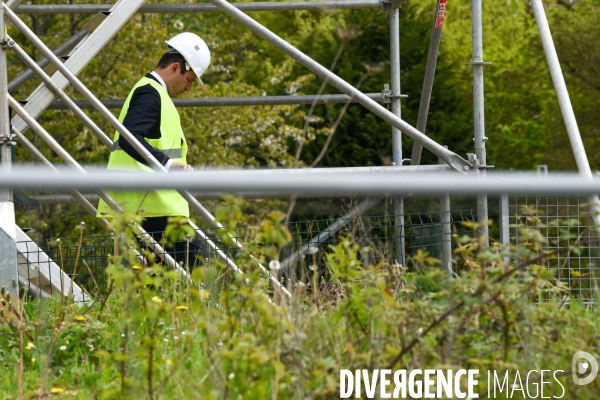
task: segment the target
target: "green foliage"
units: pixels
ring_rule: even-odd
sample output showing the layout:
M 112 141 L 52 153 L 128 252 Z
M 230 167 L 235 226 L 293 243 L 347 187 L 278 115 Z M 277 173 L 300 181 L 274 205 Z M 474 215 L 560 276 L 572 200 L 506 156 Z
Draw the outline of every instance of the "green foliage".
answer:
M 238 252 L 234 261 L 246 274 L 230 274 L 221 263 L 212 262 L 194 270 L 192 281 L 159 265 L 139 266 L 129 248 L 134 239 L 117 242 L 111 266 L 106 273 L 112 282 L 109 291 L 87 304 L 72 304 L 72 298 L 55 297 L 44 301 L 11 298 L 2 290 L 0 320 L 7 328 L 0 341 L 0 392 L 5 399 L 34 398 L 48 393 L 64 399 L 194 398 L 301 399 L 306 398 L 325 399 L 339 396 L 339 369 L 459 369 L 479 369 L 481 378 L 491 371 L 526 374 L 531 369 L 569 370 L 573 352 L 584 349 L 598 357 L 599 312 L 572 299 L 566 307 L 571 290 L 540 264 L 552 254 L 540 254 L 540 238 L 531 228 L 520 233 L 525 246 L 506 250 L 499 247 L 482 248 L 481 243 L 465 236 L 457 239 L 456 259 L 466 268 L 458 275 L 450 278 L 427 253 L 418 253 L 412 261 L 420 267 L 414 272 L 383 262 L 366 264 L 351 236 L 342 239 L 327 252 L 328 281 L 318 285 L 309 279 L 289 287 L 295 297 L 290 301 L 271 288 L 254 266 L 276 255 L 289 240 L 289 232 L 280 223 L 283 213 L 272 213 L 258 224 L 245 252 Z M 586 386 L 573 385 L 569 373 L 559 377 L 568 398 L 593 399 L 600 393 L 599 381 Z M 240 215 L 239 200 L 230 197 L 218 212 L 226 232 Z M 561 388 L 557 384 L 545 387 L 546 393 L 561 395 Z M 486 393 L 486 379 L 480 379 L 479 392 Z M 130 238 L 126 223 L 115 223 Z M 306 286 L 313 286 L 312 295 L 307 295 Z M 549 301 L 537 302 L 541 295 Z

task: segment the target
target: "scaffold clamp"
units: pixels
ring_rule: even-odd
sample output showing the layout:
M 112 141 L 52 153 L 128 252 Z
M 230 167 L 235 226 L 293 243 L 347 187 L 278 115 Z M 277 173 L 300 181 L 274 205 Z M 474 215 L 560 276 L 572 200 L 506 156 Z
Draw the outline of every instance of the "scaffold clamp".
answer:
M 383 103 L 391 103 L 393 99 L 397 99 L 407 97 L 406 95 L 393 95 L 393 94 L 389 86 L 389 84 L 384 84 L 384 89 L 381 93 L 382 95 Z
M 391 9 L 399 8 L 400 7 L 404 4 L 408 2 L 408 0 L 381 0 L 380 3 L 380 9 L 384 10 Z
M 17 144 L 16 141 L 17 138 L 15 134 L 12 133 L 7 136 L 9 137 L 4 136 L 0 137 L 0 145 L 14 146 Z
M 1 45 L 3 49 L 13 48 L 15 44 L 15 41 L 9 37 L 6 37 L 6 38 L 0 41 L 0 45 Z

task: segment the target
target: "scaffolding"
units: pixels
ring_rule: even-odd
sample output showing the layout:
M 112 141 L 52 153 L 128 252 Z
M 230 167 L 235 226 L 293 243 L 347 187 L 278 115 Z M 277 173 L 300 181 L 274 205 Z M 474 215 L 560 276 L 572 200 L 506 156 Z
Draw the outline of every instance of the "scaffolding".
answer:
M 217 99 L 188 99 L 175 102 L 180 107 L 267 105 L 279 104 L 358 103 L 391 125 L 393 146 L 391 150 L 395 167 L 381 168 L 380 174 L 408 174 L 420 171 L 431 174 L 444 170 L 456 174 L 475 174 L 484 184 L 487 170 L 485 144 L 483 83 L 485 62 L 483 56 L 481 0 L 472 0 L 473 59 L 469 63 L 473 69 L 474 125 L 475 152 L 465 159 L 425 135 L 427 117 L 447 0 L 437 0 L 417 125 L 413 127 L 401 119 L 400 50 L 400 9 L 405 0 L 336 0 L 301 2 L 230 3 L 225 0 L 210 0 L 211 4 L 144 4 L 144 0 L 118 0 L 114 5 L 21 5 L 22 0 L 10 0 L 0 6 L 0 27 L 8 19 L 47 59 L 36 64 L 3 30 L 0 39 L 2 46 L 0 57 L 0 151 L 3 174 L 11 171 L 10 148 L 15 138 L 41 163 L 52 171 L 59 172 L 21 132 L 30 127 L 73 169 L 84 175 L 88 172 L 35 120 L 45 109 L 69 108 L 104 145 L 110 148 L 113 142 L 81 109 L 96 109 L 140 154 L 157 171 L 166 171 L 112 114 L 108 109 L 121 107 L 122 101 L 99 101 L 76 76 L 99 52 L 136 12 L 224 12 L 285 53 L 342 93 L 337 95 L 317 96 L 283 96 Z M 247 15 L 247 11 L 362 9 L 377 8 L 389 12 L 391 83 L 380 93 L 363 93 Z M 532 0 L 532 6 L 579 171 L 582 177 L 591 180 L 592 176 L 555 51 L 541 0 Z M 95 15 L 83 29 L 52 52 L 20 18 L 18 14 L 49 14 L 54 13 L 74 13 Z M 24 254 L 17 249 L 17 231 L 10 189 L 0 186 L 0 251 L 11 256 L 0 259 L 0 285 L 15 291 L 18 281 L 17 254 Z M 396 263 L 405 265 L 404 198 L 398 195 L 394 199 Z M 44 82 L 28 97 L 25 105 L 21 105 L 9 93 L 35 74 Z M 185 273 L 169 254 L 140 227 L 135 226 L 141 237 L 168 267 Z M 243 273 L 229 256 L 200 229 L 192 223 L 197 236 L 234 272 Z M 190 191 L 181 189 L 180 193 L 197 213 L 214 229 L 223 228 Z M 12 82 L 7 81 L 6 51 L 14 51 L 29 69 Z M 449 194 L 440 197 L 441 229 L 434 234 L 441 235 L 441 243 L 450 243 L 449 219 L 450 215 Z M 477 200 L 477 219 L 480 224 L 479 234 L 488 241 L 488 196 L 480 193 Z M 423 146 L 439 157 L 440 165 L 430 170 L 419 165 Z M 508 206 L 506 195 L 501 195 L 501 239 L 506 245 L 509 239 L 506 210 Z M 68 197 L 78 202 L 93 216 L 97 211 L 87 196 L 72 188 Z M 402 133 L 414 140 L 410 166 L 403 166 Z M 350 216 L 362 214 L 381 198 L 368 197 L 350 212 Z M 290 297 L 289 292 L 261 264 L 257 265 L 274 287 Z M 591 212 L 596 226 L 600 225 L 598 196 L 590 195 Z M 71 84 L 87 101 L 73 101 L 64 91 Z M 119 207 L 103 188 L 94 194 L 119 211 Z M 345 226 L 343 217 L 331 225 L 328 231 L 335 233 Z M 63 281 L 53 284 L 50 275 L 40 277 L 59 291 L 65 286 Z M 57 71 L 51 76 L 42 69 L 47 62 Z M 302 246 L 297 253 L 299 258 L 305 255 L 312 246 Z M 445 244 L 440 250 L 448 261 L 451 249 Z M 239 252 L 243 250 L 242 244 L 232 236 L 231 241 Z M 9 105 L 17 114 L 10 122 L 8 116 Z M 68 58 L 63 62 L 59 56 L 70 50 Z M 98 223 L 108 229 L 107 220 L 98 219 Z M 390 103 L 390 111 L 379 103 Z M 286 170 L 282 174 L 295 174 L 295 170 Z M 444 268 L 450 271 L 452 266 L 446 263 Z M 264 197 L 270 193 L 259 192 Z M 251 196 L 253 190 L 245 190 Z M 293 264 L 291 259 L 286 266 Z

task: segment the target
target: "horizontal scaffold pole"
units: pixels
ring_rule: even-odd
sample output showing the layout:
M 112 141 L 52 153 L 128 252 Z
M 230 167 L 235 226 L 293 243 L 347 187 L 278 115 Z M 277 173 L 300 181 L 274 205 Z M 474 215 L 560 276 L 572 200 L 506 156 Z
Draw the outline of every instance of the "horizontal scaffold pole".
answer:
M 380 8 L 381 0 L 333 0 L 329 1 L 265 2 L 232 3 L 241 10 L 246 11 L 278 11 L 311 10 L 352 9 L 365 9 Z M 111 5 L 65 5 L 54 4 L 50 5 L 21 5 L 16 10 L 16 14 L 94 14 L 109 11 Z M 218 8 L 211 4 L 203 3 L 196 4 L 150 4 L 144 5 L 139 9 L 138 13 L 179 13 L 202 12 L 219 12 Z
M 356 103 L 356 100 L 344 94 L 336 94 L 332 95 L 322 95 L 318 96 L 312 95 L 272 96 L 236 97 L 202 98 L 173 99 L 175 106 L 180 108 L 191 107 L 213 107 L 236 106 L 252 106 L 275 105 L 294 105 L 311 104 L 314 102 L 317 104 L 344 104 L 348 102 Z M 124 104 L 124 100 L 102 100 L 102 104 L 109 109 L 120 109 Z M 88 101 L 83 100 L 79 100 L 74 103 L 82 109 L 94 109 L 93 105 Z M 61 101 L 55 101 L 47 108 L 56 110 L 69 108 Z M 384 101 L 382 93 L 371 93 L 366 95 L 373 100 L 380 103 Z

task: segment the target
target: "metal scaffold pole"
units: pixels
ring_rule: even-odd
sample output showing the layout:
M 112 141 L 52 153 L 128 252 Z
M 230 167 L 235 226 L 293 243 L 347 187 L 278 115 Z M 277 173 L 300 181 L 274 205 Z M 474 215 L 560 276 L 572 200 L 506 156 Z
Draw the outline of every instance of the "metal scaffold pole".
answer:
M 416 127 L 420 132 L 425 133 L 426 129 L 427 119 L 430 104 L 439 49 L 446 8 L 447 0 L 438 0 L 435 13 L 426 66 Z M 411 165 L 419 165 L 421 158 L 423 145 L 415 141 L 413 145 L 411 157 Z
M 7 290 L 13 295 L 17 294 L 16 288 L 18 280 L 16 238 L 16 227 L 14 207 L 12 200 L 12 191 L 8 188 L 0 188 L 0 286 Z M 4 13 L 2 6 L 0 12 L 0 61 L 0 156 L 2 175 L 10 174 L 12 169 L 11 154 L 12 139 L 10 130 L 8 96 L 8 84 L 6 51 L 11 41 L 5 32 Z
M 381 4 L 381 0 L 326 0 L 322 1 L 262 2 L 233 3 L 234 6 L 244 11 L 278 11 L 311 10 L 323 11 L 337 9 L 374 9 L 379 8 Z M 110 5 L 85 5 L 87 4 L 73 5 L 51 4 L 49 5 L 22 5 L 15 10 L 19 14 L 31 14 L 35 15 L 46 14 L 94 14 L 100 12 L 109 11 Z M 211 4 L 203 3 L 198 3 L 194 4 L 145 4 L 140 8 L 139 13 L 181 13 L 204 12 L 219 12 L 218 8 Z
M 481 0 L 472 0 L 472 38 L 473 60 L 470 64 L 473 68 L 473 89 L 474 111 L 474 139 L 476 159 L 475 163 L 481 167 L 486 165 L 486 150 L 485 143 L 487 139 L 485 135 L 484 102 L 484 66 L 490 64 L 483 61 L 482 14 L 482 4 Z M 483 194 L 477 196 L 477 216 L 479 225 L 478 234 L 480 238 L 484 238 L 484 246 L 489 246 L 488 212 L 487 195 Z M 485 167 L 481 172 L 481 179 L 485 179 Z
M 400 118 L 401 116 L 401 101 L 400 97 L 401 91 L 400 64 L 400 10 L 399 6 L 392 6 L 390 10 L 390 56 L 391 78 L 391 89 L 392 93 L 391 108 L 392 113 Z M 394 197 L 395 233 L 396 263 L 405 266 L 404 223 L 404 198 L 400 197 Z M 392 125 L 392 141 L 393 161 L 395 165 L 402 166 L 402 132 L 397 128 Z
M 543 4 L 540 0 L 532 0 L 531 5 L 537 24 L 552 80 L 571 146 L 578 170 L 581 176 L 587 179 L 593 179 L 592 173 L 580 133 L 564 78 L 547 19 Z M 590 212 L 597 230 L 600 231 L 600 201 L 597 194 L 589 197 L 590 208 Z

